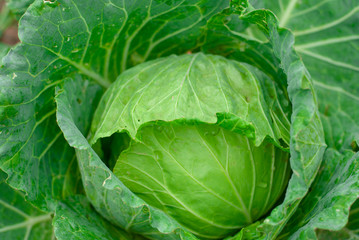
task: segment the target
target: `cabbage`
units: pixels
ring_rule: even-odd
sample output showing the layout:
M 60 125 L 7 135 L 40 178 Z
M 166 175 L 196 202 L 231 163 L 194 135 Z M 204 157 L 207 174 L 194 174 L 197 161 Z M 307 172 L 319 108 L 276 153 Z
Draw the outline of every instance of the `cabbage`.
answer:
M 224 237 L 255 221 L 266 213 L 275 203 L 281 195 L 287 184 L 289 177 L 288 149 L 285 141 L 289 131 L 289 125 L 281 133 L 276 125 L 285 125 L 288 121 L 283 111 L 277 116 L 268 106 L 274 104 L 276 93 L 275 87 L 264 73 L 249 65 L 217 56 L 199 53 L 179 56 L 172 56 L 147 62 L 123 73 L 105 94 L 98 106 L 92 127 L 94 142 L 100 137 L 107 137 L 116 132 L 127 132 L 131 138 L 128 149 L 120 153 L 113 172 L 131 191 L 151 205 L 164 211 L 197 236 L 208 238 L 219 238 Z M 267 103 L 264 94 L 271 95 Z M 121 148 L 121 142 L 111 148 Z M 280 145 L 279 138 L 283 140 L 284 147 Z

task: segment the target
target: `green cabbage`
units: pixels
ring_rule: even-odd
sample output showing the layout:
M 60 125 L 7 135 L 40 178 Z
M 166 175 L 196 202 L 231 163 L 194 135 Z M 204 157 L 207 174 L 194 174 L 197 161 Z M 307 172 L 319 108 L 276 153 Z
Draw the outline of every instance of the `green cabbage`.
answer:
M 221 238 L 234 233 L 258 219 L 270 210 L 281 195 L 287 184 L 290 171 L 286 140 L 288 134 L 287 115 L 283 110 L 276 115 L 272 108 L 274 100 L 269 97 L 267 103 L 265 95 L 275 97 L 276 88 L 268 77 L 257 69 L 249 65 L 217 56 L 199 53 L 163 58 L 145 63 L 123 73 L 105 94 L 98 107 L 92 127 L 93 133 L 93 143 L 100 137 L 108 137 L 117 132 L 127 132 L 132 139 L 128 148 L 119 155 L 113 172 L 131 191 L 151 205 L 162 210 L 176 220 L 196 236 L 207 238 Z M 110 147 L 116 150 L 124 145 L 120 142 Z M 282 133 L 277 125 L 285 126 Z

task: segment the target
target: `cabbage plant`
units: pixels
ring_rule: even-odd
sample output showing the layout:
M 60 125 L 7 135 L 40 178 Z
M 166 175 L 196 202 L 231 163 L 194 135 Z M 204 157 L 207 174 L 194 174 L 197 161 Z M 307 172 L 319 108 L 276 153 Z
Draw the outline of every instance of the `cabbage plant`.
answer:
M 129 239 L 222 239 L 233 240 L 256 239 L 353 239 L 357 237 L 357 199 L 359 195 L 358 144 L 358 78 L 358 1 L 311 1 L 299 2 L 295 1 L 195 0 L 171 1 L 164 0 L 118 1 L 72 0 L 26 1 L 8 0 L 8 8 L 19 17 L 19 44 L 9 51 L 5 48 L 0 70 L 0 169 L 0 239 Z

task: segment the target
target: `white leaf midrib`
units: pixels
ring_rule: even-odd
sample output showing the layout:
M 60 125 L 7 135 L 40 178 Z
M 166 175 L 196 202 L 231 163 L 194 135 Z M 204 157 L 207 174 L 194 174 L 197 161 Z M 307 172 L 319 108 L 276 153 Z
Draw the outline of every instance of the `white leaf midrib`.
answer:
M 347 91 L 340 87 L 336 86 L 331 86 L 323 83 L 319 81 L 313 80 L 314 85 L 321 88 L 335 92 L 337 92 L 341 94 L 345 95 L 350 98 L 354 100 L 359 102 L 359 97 Z
M 16 224 L 10 225 L 0 228 L 0 233 L 10 231 L 17 229 L 24 228 L 30 228 L 30 229 L 35 225 L 41 222 L 43 222 L 51 220 L 51 214 L 44 214 L 46 215 L 32 216 L 27 216 L 29 217 L 25 218 L 25 221 L 21 222 Z
M 320 60 L 324 62 L 328 63 L 332 65 L 344 68 L 355 71 L 359 72 L 359 67 L 343 62 L 337 61 L 328 57 L 321 55 L 317 53 L 312 52 L 302 49 L 296 49 L 297 51 L 298 52 L 309 56 Z
M 293 32 L 294 36 L 301 36 L 314 33 L 325 30 L 329 28 L 331 28 L 345 21 L 356 13 L 359 12 L 359 6 L 357 7 L 356 7 L 346 14 L 337 19 L 333 21 L 319 26 L 313 27 L 308 29 L 295 31 Z
M 284 27 L 290 18 L 290 16 L 298 0 L 291 0 L 288 4 L 286 10 L 283 12 L 282 13 L 280 19 L 279 25 L 280 27 Z
M 298 50 L 301 50 L 311 48 L 324 46 L 332 44 L 348 42 L 349 41 L 355 40 L 359 40 L 359 35 L 357 35 L 353 34 L 355 35 L 350 35 L 341 37 L 331 38 L 321 40 L 313 42 L 311 42 L 303 44 L 298 44 L 294 47 Z

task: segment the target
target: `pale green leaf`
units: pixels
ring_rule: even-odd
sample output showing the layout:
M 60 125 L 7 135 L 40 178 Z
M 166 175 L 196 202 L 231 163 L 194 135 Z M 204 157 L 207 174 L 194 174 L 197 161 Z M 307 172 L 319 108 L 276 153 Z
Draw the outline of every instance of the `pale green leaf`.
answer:
M 108 137 L 117 132 L 128 131 L 131 137 L 135 138 L 138 129 L 144 124 L 154 121 L 172 121 L 180 119 L 217 124 L 229 130 L 245 134 L 255 141 L 256 146 L 260 145 L 266 137 L 269 137 L 280 146 L 279 138 L 288 143 L 286 137 L 289 133 L 289 124 L 280 130 L 276 130 L 276 115 L 272 113 L 271 104 L 276 101 L 277 93 L 271 80 L 257 69 L 239 62 L 227 60 L 222 57 L 198 53 L 159 59 L 142 64 L 124 72 L 104 95 L 96 111 L 91 128 L 92 144 L 102 137 Z M 267 103 L 263 95 L 271 95 Z M 284 112 L 284 116 L 289 116 L 290 112 Z M 290 122 L 285 117 L 285 123 Z
M 202 124 L 186 125 L 182 122 L 160 123 L 147 125 L 138 131 L 141 141 L 132 141 L 130 147 L 121 154 L 113 171 L 120 180 L 135 193 L 147 202 L 169 214 L 194 234 L 203 238 L 221 238 L 237 232 L 243 227 L 258 219 L 271 209 L 283 192 L 287 184 L 289 176 L 288 154 L 276 147 L 272 143 L 264 142 L 261 146 L 257 147 L 245 136 L 230 131 L 215 125 Z

